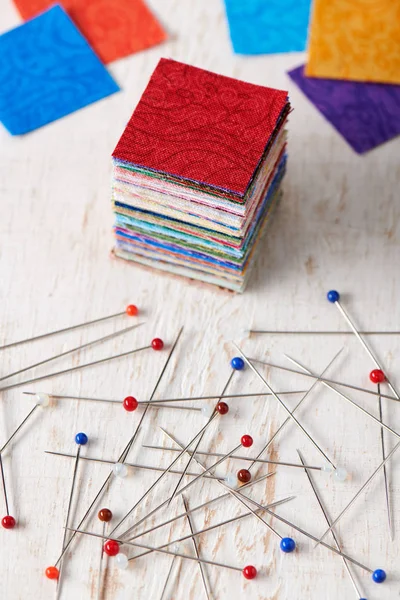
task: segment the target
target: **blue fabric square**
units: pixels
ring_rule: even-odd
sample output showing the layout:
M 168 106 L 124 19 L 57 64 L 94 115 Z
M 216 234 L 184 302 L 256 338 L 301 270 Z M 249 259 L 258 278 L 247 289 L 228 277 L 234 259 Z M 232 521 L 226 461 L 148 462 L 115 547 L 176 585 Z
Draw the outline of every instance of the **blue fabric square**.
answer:
M 59 5 L 55 5 L 46 12 L 18 27 L 0 36 L 0 120 L 12 135 L 24 134 L 51 122 L 119 90 L 118 84 L 114 81 L 71 20 Z
M 306 46 L 309 18 L 311 0 L 225 0 L 226 9 L 232 43 L 235 52 L 241 54 L 260 54 L 279 53 L 295 51 L 304 51 Z

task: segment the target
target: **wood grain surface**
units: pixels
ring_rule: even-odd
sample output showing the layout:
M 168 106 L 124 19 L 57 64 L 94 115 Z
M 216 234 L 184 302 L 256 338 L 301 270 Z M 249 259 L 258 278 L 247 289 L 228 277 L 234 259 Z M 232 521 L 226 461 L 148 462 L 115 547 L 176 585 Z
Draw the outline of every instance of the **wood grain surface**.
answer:
M 395 140 L 361 157 L 355 154 L 290 81 L 285 72 L 305 61 L 302 54 L 250 57 L 233 55 L 221 0 L 152 0 L 151 5 L 169 31 L 168 43 L 112 64 L 109 68 L 124 91 L 26 136 L 14 139 L 0 129 L 1 243 L 0 344 L 123 310 L 127 303 L 138 304 L 145 325 L 122 337 L 12 379 L 18 381 L 145 345 L 155 336 L 163 337 L 168 347 L 162 352 L 151 351 L 1 393 L 0 442 L 7 438 L 34 404 L 22 390 L 121 399 L 130 393 L 142 401 L 149 397 L 180 326 L 185 330 L 155 396 L 159 398 L 221 393 L 230 374 L 229 360 L 235 353 L 230 340 L 239 342 L 248 355 L 288 366 L 284 352 L 320 373 L 343 345 L 347 349 L 329 371 L 331 377 L 369 387 L 368 373 L 374 365 L 352 336 L 321 337 L 248 337 L 249 327 L 276 329 L 347 329 L 337 310 L 324 299 L 328 288 L 342 291 L 344 304 L 362 329 L 399 330 L 400 311 L 399 294 L 400 207 L 398 201 L 400 140 Z M 110 259 L 113 222 L 110 204 L 111 153 L 155 65 L 163 55 L 248 81 L 288 90 L 294 108 L 289 125 L 289 163 L 283 198 L 267 236 L 247 292 L 241 295 L 152 272 Z M 121 407 L 60 399 L 52 408 L 38 410 L 3 457 L 11 511 L 19 522 L 15 531 L 0 530 L 0 597 L 5 600 L 42 600 L 56 598 L 55 584 L 44 577 L 44 568 L 54 563 L 60 552 L 74 460 L 43 454 L 47 450 L 75 453 L 74 433 L 85 430 L 90 439 L 81 454 L 115 460 L 138 423 L 142 409 L 128 414 Z M 239 573 L 206 565 L 213 600 L 321 600 L 351 600 L 357 598 L 340 558 L 274 520 L 273 525 L 281 535 L 293 535 L 298 545 L 295 554 L 281 554 L 277 538 L 252 517 L 203 535 L 198 543 L 201 557 L 241 567 L 253 563 L 259 570 L 259 578 L 247 583 Z M 318 384 L 299 412 L 298 418 L 333 461 L 351 472 L 351 480 L 340 484 L 316 471 L 313 477 L 332 518 L 338 514 L 381 461 L 380 427 Z M 366 599 L 389 600 L 400 597 L 399 453 L 393 459 L 389 471 L 396 534 L 394 543 L 389 539 L 382 476 L 377 478 L 336 528 L 345 551 L 370 567 L 387 569 L 388 580 L 379 587 L 361 569 L 353 569 Z M 68 551 L 59 596 L 60 600 L 159 600 L 172 558 L 159 554 L 133 561 L 127 571 L 118 571 L 112 558 L 105 562 L 103 591 L 97 595 L 100 540 L 81 536 Z M 286 416 L 274 398 L 231 399 L 229 414 L 213 424 L 203 440 L 203 448 L 225 452 L 234 447 L 245 432 L 256 440 L 249 454 L 258 451 Z M 295 494 L 296 499 L 276 511 L 317 536 L 326 530 L 325 522 L 303 471 L 277 466 L 275 475 L 251 491 L 252 497 L 263 503 Z M 172 455 L 142 448 L 141 443 L 166 444 L 159 425 L 186 443 L 206 422 L 199 412 L 150 409 L 129 458 L 138 463 L 167 466 Z M 0 376 L 134 322 L 127 316 L 109 322 L 1 352 Z M 114 480 L 101 502 L 120 519 L 157 477 L 155 473 L 134 469 L 125 480 Z M 71 523 L 77 524 L 109 471 L 109 466 L 81 461 Z M 268 451 L 271 459 L 297 462 L 297 447 L 309 463 L 321 465 L 321 456 L 298 429 L 291 423 Z M 198 600 L 205 597 L 198 564 L 177 560 L 165 598 Z M 400 339 L 390 335 L 369 340 L 399 387 Z M 232 498 L 193 515 L 196 530 L 243 511 Z M 262 369 L 275 390 L 306 390 L 312 383 L 303 377 Z M 220 493 L 217 483 L 203 479 L 187 493 L 190 506 Z M 234 375 L 230 392 L 265 390 L 249 369 Z M 184 520 L 143 540 L 156 544 L 189 533 L 189 524 Z M 173 474 L 140 506 L 138 517 L 164 499 L 177 481 Z M 20 22 L 10 0 L 1 0 L 0 11 L 2 31 Z M 384 400 L 384 419 L 400 432 L 400 416 L 397 404 Z M 377 416 L 379 407 L 374 397 L 352 392 L 348 395 Z M 245 465 L 232 461 L 216 470 L 221 475 Z M 101 523 L 94 517 L 84 527 L 100 533 Z M 183 510 L 179 497 L 163 516 Z M 396 444 L 395 436 L 385 435 L 388 450 Z M 299 396 L 286 397 L 285 402 L 293 409 Z M 194 553 L 190 539 L 182 545 L 184 552 Z

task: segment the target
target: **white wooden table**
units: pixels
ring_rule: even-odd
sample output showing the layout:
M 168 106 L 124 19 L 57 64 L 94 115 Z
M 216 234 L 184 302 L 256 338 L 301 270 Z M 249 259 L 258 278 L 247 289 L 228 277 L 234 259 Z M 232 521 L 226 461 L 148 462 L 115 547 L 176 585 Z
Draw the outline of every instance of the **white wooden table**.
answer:
M 395 140 L 362 157 L 356 155 L 291 82 L 285 72 L 305 61 L 302 54 L 250 57 L 235 56 L 231 49 L 221 0 L 152 0 L 151 5 L 170 31 L 170 42 L 115 63 L 109 68 L 124 91 L 24 137 L 12 138 L 0 129 L 1 234 L 1 342 L 11 341 L 122 310 L 130 302 L 138 305 L 146 325 L 128 335 L 21 376 L 38 375 L 128 350 L 159 336 L 171 345 L 181 325 L 184 335 L 155 397 L 161 398 L 221 392 L 230 373 L 229 360 L 235 354 L 229 340 L 240 342 L 249 355 L 285 365 L 284 351 L 314 369 L 321 372 L 339 348 L 346 344 L 348 354 L 329 371 L 333 377 L 367 387 L 371 363 L 354 337 L 248 337 L 245 332 L 251 325 L 269 328 L 346 329 L 338 313 L 325 299 L 327 289 L 337 288 L 360 327 L 387 330 L 400 328 L 399 293 L 400 208 L 398 202 L 400 139 Z M 110 259 L 113 220 L 110 205 L 111 153 L 160 56 L 171 57 L 238 78 L 288 90 L 295 110 L 290 118 L 289 165 L 283 202 L 277 211 L 248 290 L 241 296 L 144 270 Z M 91 440 L 82 453 L 115 460 L 133 431 L 141 412 L 128 414 L 119 407 L 63 400 L 32 419 L 4 457 L 11 510 L 19 522 L 15 531 L 0 530 L 0 597 L 5 600 L 54 599 L 56 586 L 42 574 L 59 556 L 74 461 L 44 454 L 44 450 L 75 452 L 74 433 L 85 430 Z M 273 524 L 282 535 L 293 535 L 299 547 L 293 555 L 282 555 L 275 537 L 252 517 L 201 537 L 200 550 L 204 558 L 239 566 L 255 564 L 261 573 L 254 582 L 246 582 L 240 574 L 208 566 L 207 570 L 214 599 L 313 600 L 350 600 L 356 597 L 339 558 L 277 522 Z M 332 517 L 338 514 L 381 460 L 379 426 L 318 385 L 298 417 L 333 459 L 352 473 L 352 481 L 340 484 L 317 473 L 313 476 Z M 359 569 L 353 569 L 368 600 L 399 598 L 400 507 L 398 470 L 400 455 L 396 455 L 389 469 L 396 533 L 393 544 L 388 537 L 382 476 L 378 478 L 337 527 L 344 550 L 367 565 L 387 569 L 388 581 L 379 587 Z M 130 393 L 142 400 L 149 397 L 168 351 L 146 353 L 1 394 L 0 439 L 6 439 L 34 404 L 22 391 L 41 391 L 120 399 Z M 286 416 L 274 399 L 232 399 L 230 413 L 205 436 L 204 448 L 229 451 L 246 431 L 254 436 L 256 451 Z M 262 484 L 251 493 L 262 503 L 294 494 L 296 499 L 276 511 L 318 536 L 326 527 L 304 472 L 279 466 L 267 486 Z M 159 599 L 172 558 L 160 555 L 132 562 L 128 571 L 118 571 L 109 559 L 102 600 Z M 184 442 L 205 423 L 199 412 L 153 411 L 147 418 L 129 458 L 142 463 L 167 466 L 172 456 L 141 448 L 141 443 L 166 443 L 158 427 L 162 425 Z M 82 536 L 66 557 L 61 599 L 96 599 L 100 541 Z M 131 323 L 127 318 L 1 352 L 1 375 Z M 128 479 L 113 482 L 103 501 L 119 519 L 155 479 L 155 474 L 134 470 Z M 72 522 L 77 523 L 110 469 L 105 465 L 81 462 Z M 177 561 L 173 580 L 165 598 L 196 600 L 205 597 L 197 564 Z M 296 448 L 301 448 L 309 463 L 321 464 L 320 455 L 292 424 L 269 451 L 272 458 L 297 462 Z M 400 338 L 387 336 L 369 340 L 399 386 Z M 232 499 L 194 516 L 197 529 L 242 511 Z M 273 371 L 267 374 L 274 389 L 308 389 L 310 380 Z M 234 376 L 231 391 L 263 391 L 263 387 L 248 370 Z M 217 485 L 205 480 L 188 494 L 190 505 L 220 493 Z M 3 0 L 0 9 L 2 31 L 20 22 L 10 0 Z M 396 404 L 384 401 L 385 420 L 400 432 L 400 417 Z M 377 415 L 376 398 L 350 392 L 352 398 Z M 169 491 L 162 484 L 159 491 L 140 507 L 142 516 Z M 168 534 L 173 539 L 188 532 L 188 524 L 180 520 Z M 159 532 L 146 540 L 162 544 L 167 533 Z M 100 522 L 94 517 L 85 529 L 100 532 Z M 287 405 L 293 408 L 298 397 L 286 397 Z M 389 449 L 396 439 L 386 436 Z M 194 552 L 188 541 L 184 551 Z M 169 477 L 171 490 L 176 476 Z

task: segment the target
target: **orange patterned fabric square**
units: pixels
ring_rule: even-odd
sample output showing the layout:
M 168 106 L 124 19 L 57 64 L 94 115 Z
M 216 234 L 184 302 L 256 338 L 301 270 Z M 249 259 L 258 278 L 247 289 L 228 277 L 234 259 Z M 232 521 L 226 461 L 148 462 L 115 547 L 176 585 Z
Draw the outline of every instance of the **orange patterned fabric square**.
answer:
M 166 39 L 165 31 L 146 5 L 143 0 L 63 0 L 61 4 L 102 61 L 108 63 L 128 55 L 155 45 Z M 42 12 L 54 4 L 54 0 L 14 0 L 16 6 L 24 20 L 28 20 Z
M 315 0 L 311 24 L 309 44 L 309 59 L 305 71 L 308 76 L 325 78 L 388 83 L 400 83 L 400 0 Z

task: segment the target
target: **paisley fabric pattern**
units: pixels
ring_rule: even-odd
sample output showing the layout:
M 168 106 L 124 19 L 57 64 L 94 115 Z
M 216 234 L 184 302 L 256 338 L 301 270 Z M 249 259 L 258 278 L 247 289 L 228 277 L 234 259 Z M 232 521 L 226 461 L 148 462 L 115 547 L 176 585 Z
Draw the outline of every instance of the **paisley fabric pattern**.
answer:
M 309 78 L 304 75 L 304 66 L 292 70 L 289 75 L 326 118 L 340 133 L 356 152 L 364 153 L 400 134 L 400 86 L 371 83 L 365 83 L 324 79 Z
M 309 47 L 309 58 L 306 68 L 306 75 L 325 78 L 387 83 L 400 83 L 400 0 L 315 0 L 311 24 Z
M 0 36 L 0 120 L 12 135 L 23 134 L 49 123 L 119 90 L 119 88 L 70 19 L 58 4 L 48 11 L 26 23 Z
M 117 59 L 150 47 L 160 43 L 166 39 L 166 34 L 161 25 L 149 9 L 143 0 L 63 0 L 63 6 L 71 18 L 100 58 L 106 64 Z M 53 0 L 14 0 L 17 7 L 23 19 L 30 19 L 54 4 Z
M 225 0 L 226 11 L 231 39 L 234 51 L 240 54 L 261 54 L 297 51 L 304 51 L 306 47 L 307 35 L 311 0 Z
M 231 192 L 243 197 L 261 161 L 265 149 L 272 137 L 280 117 L 287 105 L 287 92 L 251 84 L 217 74 L 169 59 L 161 59 L 156 68 L 113 154 L 117 160 Z

